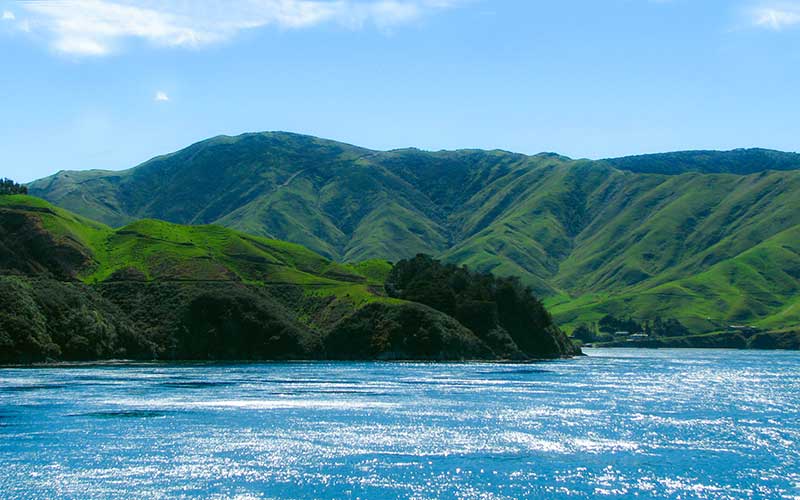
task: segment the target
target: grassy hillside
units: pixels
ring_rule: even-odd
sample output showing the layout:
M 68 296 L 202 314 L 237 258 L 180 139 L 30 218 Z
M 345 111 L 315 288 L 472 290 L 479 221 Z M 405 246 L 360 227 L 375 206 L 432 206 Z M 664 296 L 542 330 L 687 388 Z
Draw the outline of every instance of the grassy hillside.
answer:
M 220 137 L 199 143 L 176 153 L 156 158 L 134 169 L 118 173 L 88 172 L 64 172 L 30 185 L 31 194 L 43 197 L 63 207 L 115 226 L 148 217 L 183 224 L 217 223 L 252 234 L 296 242 L 330 258 L 354 261 L 419 252 L 436 253 L 448 244 L 443 227 L 428 217 L 431 206 L 419 208 L 418 194 L 403 179 L 370 163 L 371 151 L 339 143 L 293 134 L 248 134 L 238 137 Z
M 676 318 L 696 330 L 711 330 L 724 329 L 731 323 L 751 323 L 766 328 L 800 324 L 800 311 L 797 307 L 797 299 L 800 295 L 800 226 L 795 226 L 736 256 L 713 265 L 704 272 L 654 286 L 641 284 L 615 295 L 604 293 L 587 294 L 577 301 L 563 297 L 551 299 L 548 304 L 562 324 L 575 324 L 594 321 L 606 313 L 644 319 L 656 316 Z
M 797 296 L 788 288 L 770 295 L 741 281 L 729 286 L 720 268 L 738 268 L 740 257 L 764 242 L 800 225 L 800 155 L 760 149 L 680 152 L 597 161 L 574 160 L 551 153 L 529 156 L 502 151 L 469 150 L 430 152 L 410 149 L 382 152 L 297 134 L 263 133 L 210 139 L 123 172 L 63 172 L 31 184 L 30 191 L 59 205 L 118 228 L 139 219 L 155 219 L 184 224 L 216 224 L 255 235 L 298 243 L 337 262 L 355 262 L 372 259 L 397 261 L 423 252 L 494 274 L 518 276 L 556 307 L 557 318 L 566 325 L 610 311 L 647 318 L 659 314 L 684 319 L 698 332 L 720 323 L 736 321 L 792 327 Z M 782 253 L 751 264 L 752 272 L 767 280 L 791 273 L 793 261 Z M 244 280 L 261 281 L 257 276 L 249 276 L 223 252 L 212 260 Z M 694 280 L 706 275 L 711 284 L 702 289 Z M 105 276 L 102 267 L 94 271 L 100 280 Z
M 185 226 L 147 218 L 113 229 L 28 195 L 0 196 L 0 362 L 21 362 L 49 359 L 98 359 L 120 357 L 143 359 L 310 359 L 328 358 L 359 359 L 496 359 L 505 355 L 488 347 L 479 334 L 434 308 L 387 296 L 383 286 L 393 266 L 389 262 L 377 259 L 350 264 L 339 264 L 296 244 L 250 235 L 216 225 Z M 547 330 L 528 329 L 520 339 L 558 336 L 562 342 L 541 350 L 528 347 L 524 357 L 570 355 L 573 348 L 547 316 Z
M 75 276 L 87 284 L 112 280 L 121 275 L 134 276 L 143 281 L 236 281 L 254 284 L 289 284 L 323 286 L 364 286 L 368 279 L 355 271 L 356 267 L 337 264 L 299 245 L 245 234 L 218 226 L 183 226 L 155 220 L 141 220 L 116 229 L 92 221 L 55 207 L 44 201 L 30 196 L 0 196 L 0 208 L 8 218 L 12 214 L 23 214 L 41 222 L 42 229 L 54 237 L 59 245 L 71 245 L 87 257 L 87 261 L 75 269 Z

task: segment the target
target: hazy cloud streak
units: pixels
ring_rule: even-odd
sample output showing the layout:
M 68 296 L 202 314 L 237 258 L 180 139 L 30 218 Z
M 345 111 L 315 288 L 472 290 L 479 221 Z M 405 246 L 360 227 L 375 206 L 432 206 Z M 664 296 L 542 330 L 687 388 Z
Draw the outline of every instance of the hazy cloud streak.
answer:
M 750 10 L 750 17 L 753 25 L 757 27 L 777 31 L 797 25 L 800 25 L 800 3 L 781 3 L 770 5 L 761 5 Z
M 199 47 L 227 40 L 243 30 L 272 26 L 284 29 L 310 28 L 326 23 L 335 23 L 355 30 L 370 25 L 383 29 L 414 21 L 431 12 L 455 6 L 460 0 L 213 0 L 202 2 L 177 1 L 166 7 L 163 2 L 148 0 L 39 0 L 25 3 L 23 7 L 31 17 L 30 22 L 31 29 L 44 33 L 53 47 L 63 53 L 82 55 L 105 55 L 113 52 L 127 39 L 139 39 L 158 46 Z

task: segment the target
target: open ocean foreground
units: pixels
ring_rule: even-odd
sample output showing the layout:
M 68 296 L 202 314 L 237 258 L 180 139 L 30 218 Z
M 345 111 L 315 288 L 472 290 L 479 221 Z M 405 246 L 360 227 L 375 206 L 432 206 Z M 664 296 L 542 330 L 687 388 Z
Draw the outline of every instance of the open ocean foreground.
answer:
M 89 365 L 40 369 L 0 369 L 0 498 L 241 498 L 484 499 L 626 497 L 651 498 L 800 498 L 800 353 L 743 351 L 590 349 L 586 358 L 531 364 L 317 363 Z

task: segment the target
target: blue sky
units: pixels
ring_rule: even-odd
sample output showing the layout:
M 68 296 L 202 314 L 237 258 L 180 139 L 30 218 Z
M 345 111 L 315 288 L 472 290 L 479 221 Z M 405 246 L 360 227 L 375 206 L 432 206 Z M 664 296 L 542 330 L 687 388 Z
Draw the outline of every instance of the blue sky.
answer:
M 698 0 L 350 0 L 132 1 L 79 0 L 17 2 L 0 0 L 0 175 L 26 182 L 65 169 L 122 169 L 215 135 L 267 130 L 286 130 L 311 134 L 380 149 L 414 146 L 432 150 L 468 147 L 499 148 L 527 153 L 553 151 L 574 157 L 598 158 L 640 153 L 699 148 L 724 149 L 755 146 L 800 151 L 800 1 Z

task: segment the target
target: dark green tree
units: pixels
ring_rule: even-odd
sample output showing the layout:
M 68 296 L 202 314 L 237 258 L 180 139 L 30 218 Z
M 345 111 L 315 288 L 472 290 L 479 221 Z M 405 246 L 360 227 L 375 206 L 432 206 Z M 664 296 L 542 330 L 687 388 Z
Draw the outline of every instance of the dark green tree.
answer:
M 589 325 L 585 324 L 580 324 L 573 332 L 572 337 L 581 341 L 585 343 L 592 342 L 597 339 L 594 331 Z
M 400 261 L 394 267 L 385 284 L 386 291 L 390 296 L 421 303 L 450 315 L 471 330 L 494 349 L 510 341 L 527 356 L 550 355 L 571 351 L 569 342 L 554 324 L 551 317 L 529 287 L 523 286 L 517 278 L 498 278 L 489 273 L 472 272 L 467 267 L 443 263 L 426 255 L 418 255 L 411 259 Z
M 18 184 L 12 180 L 7 178 L 3 178 L 0 182 L 0 195 L 24 194 L 28 194 L 28 190 L 26 186 Z

